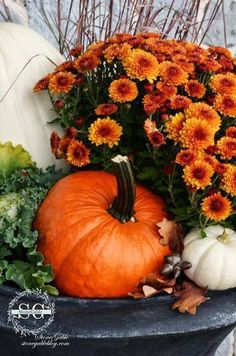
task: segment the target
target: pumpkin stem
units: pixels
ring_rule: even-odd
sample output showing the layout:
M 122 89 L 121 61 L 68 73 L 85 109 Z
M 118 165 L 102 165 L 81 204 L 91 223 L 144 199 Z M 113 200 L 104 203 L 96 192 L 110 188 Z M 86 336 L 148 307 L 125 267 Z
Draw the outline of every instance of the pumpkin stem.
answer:
M 134 213 L 134 205 L 136 198 L 136 189 L 134 177 L 128 157 L 126 156 L 117 155 L 112 161 L 117 182 L 117 191 L 118 189 L 117 195 L 113 201 L 111 207 L 107 210 L 111 215 L 116 218 L 122 223 L 129 221 L 135 222 Z
M 229 238 L 228 234 L 225 229 L 224 229 L 223 233 L 217 237 L 217 240 L 224 244 L 228 244 L 229 242 Z

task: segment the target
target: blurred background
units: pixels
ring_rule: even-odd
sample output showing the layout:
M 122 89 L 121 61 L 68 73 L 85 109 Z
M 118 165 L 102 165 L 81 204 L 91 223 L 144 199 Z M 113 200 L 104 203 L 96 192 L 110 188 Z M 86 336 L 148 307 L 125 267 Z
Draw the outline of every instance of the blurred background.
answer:
M 193 41 L 205 46 L 215 45 L 226 47 L 236 56 L 236 1 L 232 0 L 0 0 L 0 21 L 14 22 L 29 26 L 37 31 L 52 43 L 67 58 L 69 49 L 78 44 L 86 46 L 95 41 L 101 40 L 108 36 L 118 32 L 129 32 L 133 33 L 151 31 L 162 33 L 163 38 L 173 38 Z M 236 356 L 236 333 L 232 333 L 223 343 L 217 351 L 216 356 Z

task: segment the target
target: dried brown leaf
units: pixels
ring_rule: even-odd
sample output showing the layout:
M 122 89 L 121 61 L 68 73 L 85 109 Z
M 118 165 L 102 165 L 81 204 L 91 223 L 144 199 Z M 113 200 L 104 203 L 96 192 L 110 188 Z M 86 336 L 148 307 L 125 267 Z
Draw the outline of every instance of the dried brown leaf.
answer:
M 147 277 L 143 278 L 135 289 L 129 293 L 129 296 L 131 296 L 136 299 L 145 298 L 153 296 L 163 292 L 170 294 L 173 293 L 174 287 L 176 283 L 176 279 L 166 279 L 160 278 L 160 276 L 156 273 L 152 273 L 147 276 Z
M 174 296 L 179 297 L 179 300 L 172 305 L 172 310 L 177 309 L 180 313 L 184 313 L 187 312 L 192 315 L 195 315 L 197 307 L 202 303 L 208 300 L 210 298 L 205 297 L 205 296 L 207 292 L 207 288 L 201 288 L 192 282 L 186 281 L 184 281 L 182 285 L 182 289 L 176 289 L 174 293 Z
M 164 217 L 161 221 L 156 224 L 159 228 L 159 234 L 161 235 L 160 242 L 161 244 L 165 246 L 169 246 L 171 250 L 175 252 L 180 253 L 182 252 L 184 247 L 183 240 L 183 230 L 181 225 L 172 220 L 168 220 L 168 219 Z
M 143 292 L 145 298 L 151 297 L 157 294 L 158 293 L 156 289 L 150 286 L 146 285 L 145 284 L 142 288 Z

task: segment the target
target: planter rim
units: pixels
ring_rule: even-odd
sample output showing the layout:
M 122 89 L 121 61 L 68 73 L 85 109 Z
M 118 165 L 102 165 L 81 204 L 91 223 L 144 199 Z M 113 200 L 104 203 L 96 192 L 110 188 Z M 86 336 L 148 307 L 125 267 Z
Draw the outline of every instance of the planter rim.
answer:
M 209 292 L 208 295 L 211 299 L 199 307 L 195 316 L 187 314 L 181 314 L 176 311 L 172 311 L 170 307 L 176 299 L 168 295 L 160 295 L 152 298 L 135 300 L 126 298 L 122 299 L 101 299 L 79 298 L 59 296 L 49 298 L 55 302 L 56 315 L 60 324 L 60 333 L 66 334 L 70 333 L 70 337 L 83 338 L 122 338 L 151 337 L 156 336 L 189 333 L 220 328 L 227 326 L 232 326 L 236 325 L 236 288 L 230 290 L 219 292 Z M 0 305 L 9 303 L 20 289 L 9 286 L 0 286 Z M 54 324 L 53 329 L 49 328 L 47 335 L 57 332 Z M 10 329 L 0 319 L 0 328 Z M 27 296 L 25 299 L 33 301 L 35 297 Z M 68 326 L 65 320 L 68 321 Z

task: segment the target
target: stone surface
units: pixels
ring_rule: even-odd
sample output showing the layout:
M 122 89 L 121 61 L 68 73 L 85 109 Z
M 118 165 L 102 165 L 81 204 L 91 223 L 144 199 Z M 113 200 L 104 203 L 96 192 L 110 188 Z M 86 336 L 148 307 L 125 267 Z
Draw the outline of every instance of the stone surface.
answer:
M 233 356 L 235 355 L 236 347 L 236 343 L 234 342 L 235 338 L 234 332 L 232 332 L 223 342 L 220 346 L 216 352 L 215 356 Z
M 49 299 L 55 302 L 55 312 L 53 322 L 48 325 L 46 335 L 50 337 L 54 335 L 68 335 L 70 345 L 65 349 L 56 348 L 56 355 L 61 356 L 78 354 L 89 356 L 158 356 L 174 356 L 178 355 L 185 356 L 213 356 L 218 346 L 232 330 L 236 324 L 236 289 L 222 292 L 209 292 L 210 299 L 199 307 L 197 313 L 194 317 L 186 313 L 181 314 L 170 309 L 173 302 L 173 296 L 164 295 L 151 298 L 138 300 L 130 299 L 97 299 L 58 297 Z M 18 290 L 8 286 L 0 286 L 0 349 L 4 356 L 16 355 L 20 349 L 21 338 L 14 333 L 12 322 L 7 323 L 9 303 Z M 32 317 L 23 320 L 19 324 L 28 330 L 35 330 L 37 326 L 36 320 Z M 21 296 L 20 303 L 27 303 L 31 309 L 38 300 L 35 295 Z M 24 356 L 32 356 L 32 347 L 24 348 Z M 45 356 L 45 348 L 36 348 L 37 356 Z M 55 350 L 47 347 L 47 356 L 55 356 Z M 33 338 L 29 336 L 30 342 Z

